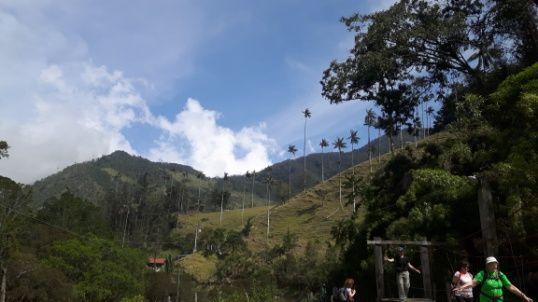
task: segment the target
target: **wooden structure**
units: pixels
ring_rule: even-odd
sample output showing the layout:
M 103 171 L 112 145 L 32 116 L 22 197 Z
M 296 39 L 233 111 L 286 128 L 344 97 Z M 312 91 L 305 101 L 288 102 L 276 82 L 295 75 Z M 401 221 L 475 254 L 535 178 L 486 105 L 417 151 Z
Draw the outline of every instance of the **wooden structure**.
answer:
M 381 240 L 381 238 L 375 236 L 374 240 L 368 240 L 366 244 L 374 246 L 375 268 L 376 279 L 377 299 L 378 302 L 383 301 L 400 301 L 400 299 L 390 298 L 385 298 L 384 275 L 384 259 L 383 246 L 392 245 L 396 245 L 400 246 L 405 245 L 411 245 L 420 246 L 421 272 L 423 281 L 424 295 L 424 299 L 407 299 L 407 301 L 416 301 L 429 302 L 433 301 L 433 295 L 429 255 L 429 249 L 432 243 L 428 241 L 409 241 L 387 240 Z

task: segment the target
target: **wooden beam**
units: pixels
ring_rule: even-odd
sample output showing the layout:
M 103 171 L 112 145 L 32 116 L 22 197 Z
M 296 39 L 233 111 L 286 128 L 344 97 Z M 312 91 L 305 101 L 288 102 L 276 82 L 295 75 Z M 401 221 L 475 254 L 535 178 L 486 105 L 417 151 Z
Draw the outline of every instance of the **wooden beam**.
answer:
M 421 272 L 423 280 L 424 294 L 426 299 L 431 299 L 433 298 L 431 278 L 431 274 L 429 256 L 429 248 L 426 246 L 421 246 L 420 249 L 421 268 Z
M 412 241 L 392 240 L 381 240 L 381 239 L 377 237 L 373 239 L 375 240 L 367 240 L 367 244 L 370 245 L 410 245 L 427 246 L 440 245 L 440 243 L 434 243 L 427 241 Z
M 478 191 L 478 203 L 479 211 L 482 233 L 485 243 L 484 251 L 487 256 L 497 255 L 498 251 L 498 243 L 496 231 L 496 226 L 494 208 L 491 190 L 490 186 L 488 182 L 484 177 L 480 177 L 479 180 L 480 187 Z
M 375 245 L 374 248 L 375 266 L 376 282 L 377 296 L 377 300 L 375 301 L 382 301 L 380 300 L 384 298 L 384 279 L 383 260 L 384 262 L 383 255 L 383 250 L 382 245 Z M 381 239 L 377 237 L 373 239 L 376 239 L 377 241 L 381 241 Z

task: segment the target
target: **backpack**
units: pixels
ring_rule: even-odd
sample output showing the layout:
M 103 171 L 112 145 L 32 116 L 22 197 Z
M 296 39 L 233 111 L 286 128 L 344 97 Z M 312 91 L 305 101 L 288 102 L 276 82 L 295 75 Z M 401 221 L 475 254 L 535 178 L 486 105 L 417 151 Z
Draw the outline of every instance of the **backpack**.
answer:
M 346 288 L 340 288 L 340 289 L 338 293 L 338 301 L 345 302 L 349 301 L 348 300 L 346 297 Z

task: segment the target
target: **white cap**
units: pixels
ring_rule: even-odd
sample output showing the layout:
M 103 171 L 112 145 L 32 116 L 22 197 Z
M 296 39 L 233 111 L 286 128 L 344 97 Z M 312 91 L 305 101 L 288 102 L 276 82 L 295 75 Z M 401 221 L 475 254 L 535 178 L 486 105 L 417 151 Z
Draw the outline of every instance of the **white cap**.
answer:
M 495 257 L 491 256 L 489 257 L 487 257 L 486 260 L 486 264 L 493 263 L 493 262 L 498 263 L 497 259 Z

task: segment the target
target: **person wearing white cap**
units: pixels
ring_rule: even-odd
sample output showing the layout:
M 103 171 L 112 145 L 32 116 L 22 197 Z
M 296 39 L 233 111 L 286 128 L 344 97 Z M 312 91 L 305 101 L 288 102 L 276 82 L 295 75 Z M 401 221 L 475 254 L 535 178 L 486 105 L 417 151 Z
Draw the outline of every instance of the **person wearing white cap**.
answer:
M 504 274 L 498 270 L 498 260 L 494 257 L 491 256 L 486 258 L 486 271 L 480 271 L 475 277 L 472 282 L 456 288 L 454 290 L 456 292 L 481 285 L 480 297 L 479 302 L 503 302 L 503 288 L 506 289 L 526 302 L 532 302 L 534 301 L 523 293 L 509 281 L 505 274 Z

